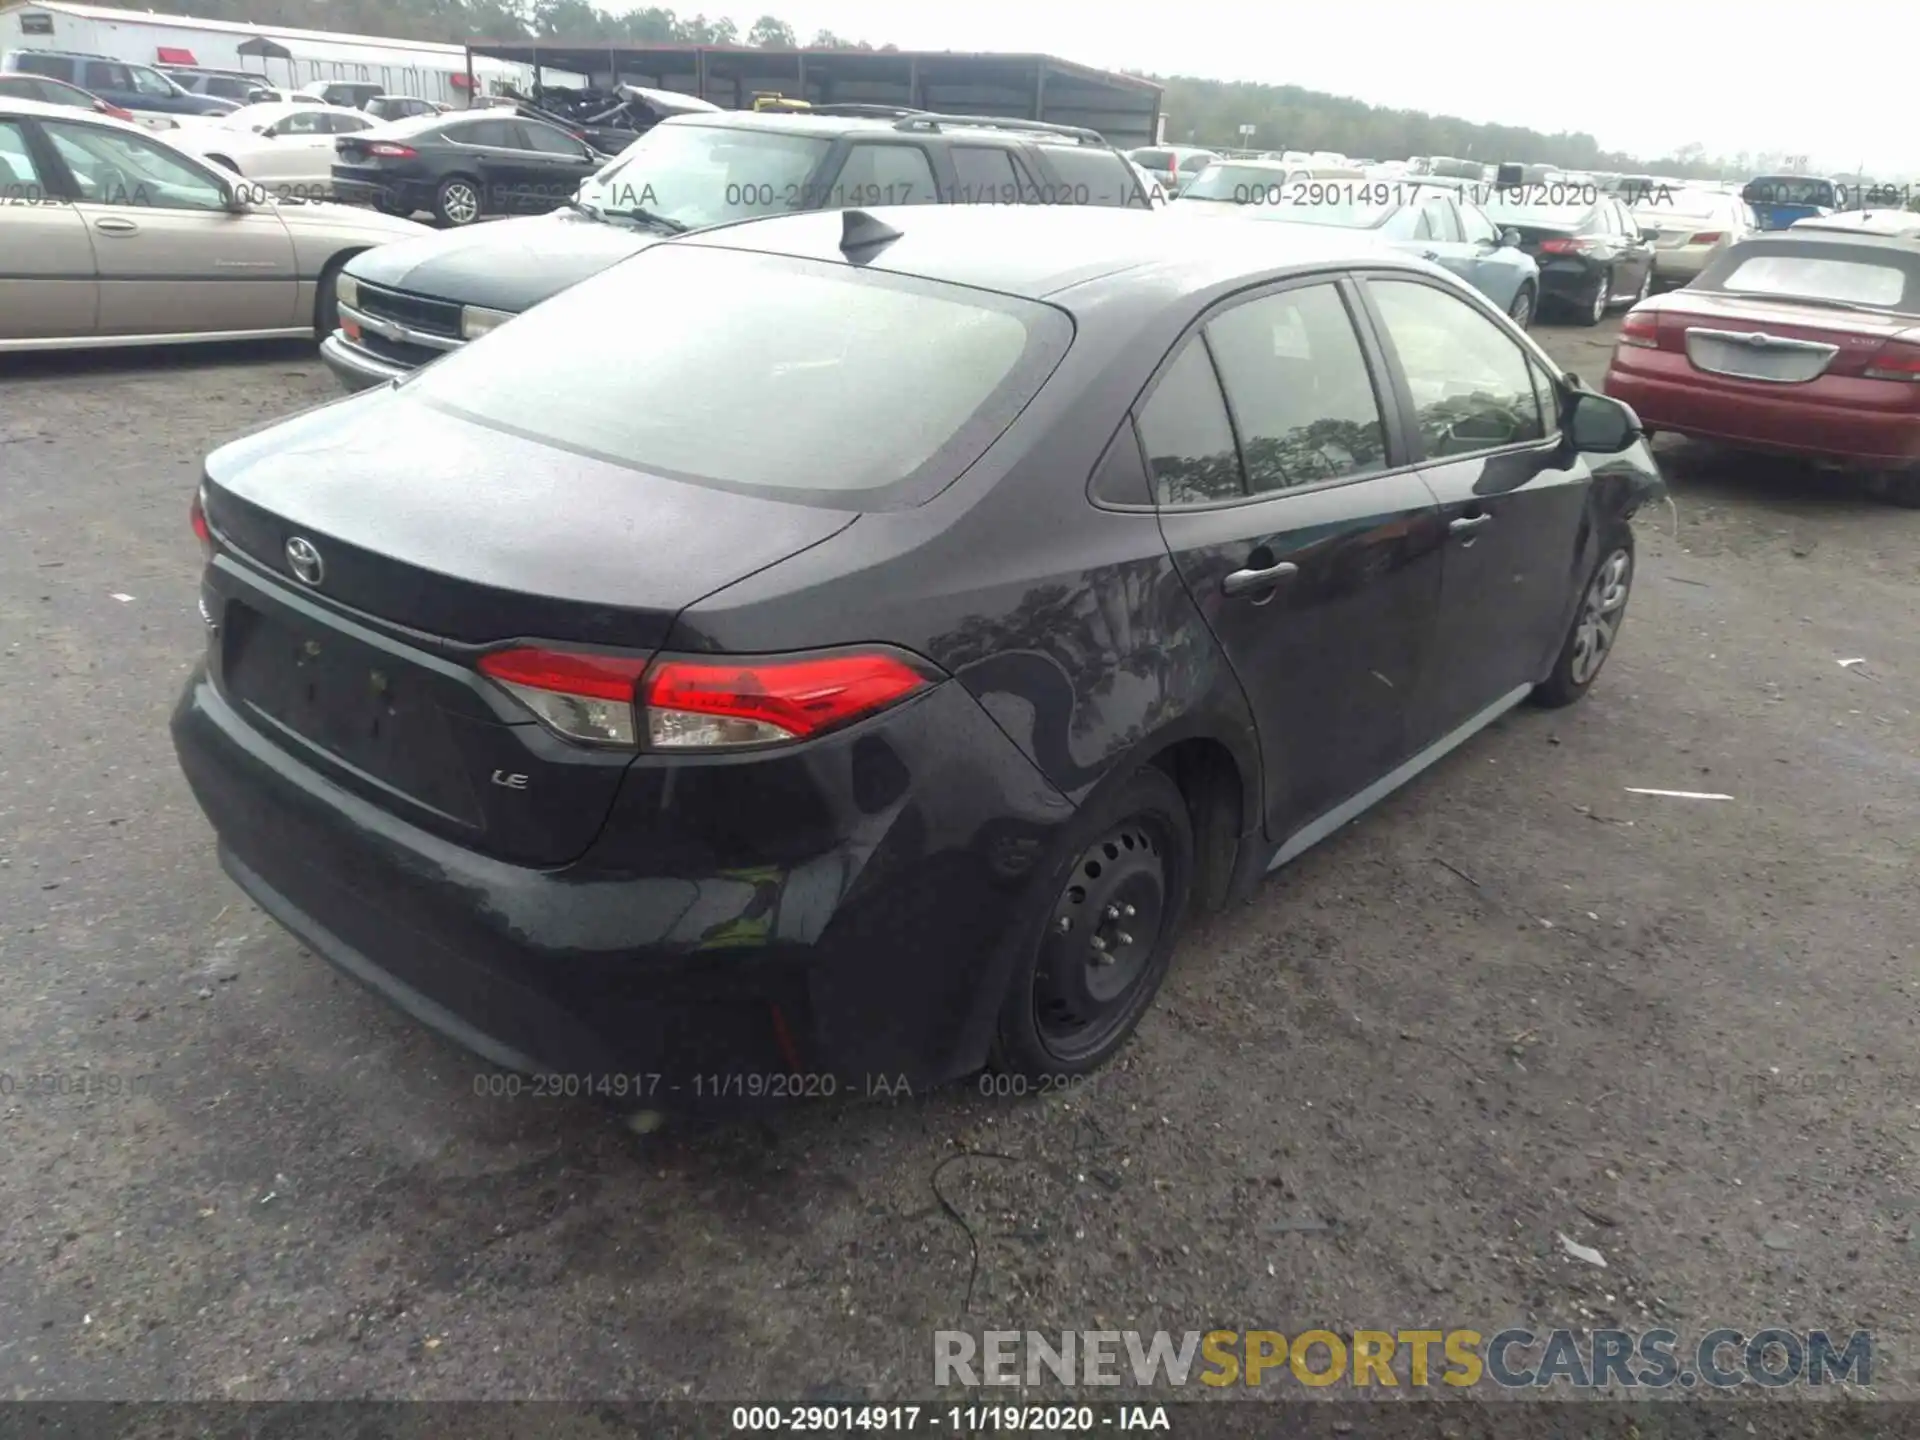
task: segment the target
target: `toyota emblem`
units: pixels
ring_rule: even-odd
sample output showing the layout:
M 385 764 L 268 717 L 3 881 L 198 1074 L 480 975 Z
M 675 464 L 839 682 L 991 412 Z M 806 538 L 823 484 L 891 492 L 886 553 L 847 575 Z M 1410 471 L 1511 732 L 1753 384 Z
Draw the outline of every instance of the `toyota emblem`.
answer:
M 317 586 L 321 583 L 324 573 L 323 559 L 316 547 L 304 537 L 295 536 L 288 540 L 285 547 L 285 553 L 290 568 L 295 577 L 306 585 Z

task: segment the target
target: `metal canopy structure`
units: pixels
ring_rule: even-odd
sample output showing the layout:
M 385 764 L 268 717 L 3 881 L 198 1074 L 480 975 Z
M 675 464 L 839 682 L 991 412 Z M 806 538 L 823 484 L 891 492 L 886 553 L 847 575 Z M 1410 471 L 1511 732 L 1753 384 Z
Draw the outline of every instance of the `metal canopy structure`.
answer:
M 780 50 L 741 46 L 638 46 L 593 42 L 475 40 L 468 43 L 469 69 L 475 56 L 531 66 L 538 80 L 544 70 L 583 77 L 601 88 L 623 82 L 692 95 L 727 109 L 751 109 L 755 94 L 776 93 L 817 104 L 867 103 L 911 107 L 951 114 L 1008 116 L 1090 128 L 1123 149 L 1153 143 L 1157 135 L 1162 87 L 1144 78 L 1107 72 L 1045 55 L 1021 54 L 803 49 Z

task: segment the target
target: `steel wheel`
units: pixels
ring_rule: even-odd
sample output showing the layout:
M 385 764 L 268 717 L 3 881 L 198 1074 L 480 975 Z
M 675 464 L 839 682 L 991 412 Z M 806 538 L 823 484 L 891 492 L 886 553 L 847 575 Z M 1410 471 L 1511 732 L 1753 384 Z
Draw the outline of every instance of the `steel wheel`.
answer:
M 1140 816 L 1119 824 L 1081 854 L 1053 908 L 1033 984 L 1033 1023 L 1039 1040 L 1059 1061 L 1070 1064 L 1105 1047 L 1135 1016 L 1137 995 L 1161 937 L 1168 910 L 1167 838 L 1150 817 Z
M 1576 686 L 1585 687 L 1595 678 L 1610 653 L 1628 597 L 1631 583 L 1632 557 L 1626 548 L 1618 548 L 1608 555 L 1597 571 L 1586 592 L 1575 630 L 1573 648 L 1569 663 L 1569 677 Z
M 1605 319 L 1611 298 L 1612 274 L 1609 270 L 1602 272 L 1597 281 L 1595 293 L 1589 313 L 1589 321 L 1593 324 L 1599 324 Z
M 481 207 L 479 193 L 473 183 L 462 179 L 452 179 L 442 184 L 439 193 L 439 214 L 448 225 L 463 226 L 472 223 L 479 218 Z
M 1634 299 L 1635 304 L 1645 301 L 1652 292 L 1654 280 L 1654 270 L 1653 263 L 1649 261 L 1648 267 Z
M 1509 309 L 1509 316 L 1522 331 L 1528 329 L 1534 314 L 1534 294 L 1530 285 L 1523 284 L 1519 289 Z

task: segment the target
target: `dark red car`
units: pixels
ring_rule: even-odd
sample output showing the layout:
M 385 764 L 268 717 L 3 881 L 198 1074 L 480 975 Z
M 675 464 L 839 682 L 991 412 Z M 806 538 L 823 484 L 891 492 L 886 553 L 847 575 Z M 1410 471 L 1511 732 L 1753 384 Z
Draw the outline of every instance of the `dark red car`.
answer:
M 1642 301 L 1626 316 L 1604 385 L 1607 393 L 1632 405 L 1646 427 L 1761 450 L 1801 455 L 1869 473 L 1875 493 L 1897 504 L 1920 507 L 1920 245 L 1910 240 L 1798 231 L 1757 237 L 1732 245 L 1687 288 Z

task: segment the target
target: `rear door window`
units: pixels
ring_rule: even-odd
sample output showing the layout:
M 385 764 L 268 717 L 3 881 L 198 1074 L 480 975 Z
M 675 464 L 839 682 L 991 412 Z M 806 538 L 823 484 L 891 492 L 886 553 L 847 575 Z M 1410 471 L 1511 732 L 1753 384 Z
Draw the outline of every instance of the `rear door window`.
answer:
M 1444 195 L 1433 195 L 1423 202 L 1422 209 L 1426 224 L 1426 236 L 1441 242 L 1460 242 L 1463 237 L 1456 217 L 1451 199 Z
M 515 318 L 507 344 L 473 343 L 414 373 L 397 392 L 453 414 L 550 445 L 670 478 L 850 509 L 879 509 L 917 503 L 952 481 L 988 448 L 1049 377 L 1073 337 L 1067 316 L 1038 302 L 908 277 L 688 242 L 657 246 Z M 647 315 L 648 343 L 636 347 L 626 327 L 606 324 L 608 315 Z M 778 417 L 779 424 L 741 423 L 754 417 Z
M 1156 503 L 1165 506 L 1183 506 L 1240 499 L 1246 492 L 1237 445 L 1215 368 L 1204 339 L 1195 335 L 1163 373 L 1152 394 L 1137 416 L 1142 447 L 1148 461 Z
M 96 91 L 107 90 L 126 94 L 133 90 L 131 75 L 125 66 L 108 62 L 88 61 L 85 68 L 86 76 L 84 87 Z
M 523 119 L 518 127 L 528 142 L 526 148 L 544 154 L 582 160 L 586 159 L 584 146 L 559 130 L 545 124 Z
M 46 193 L 38 168 L 26 146 L 24 133 L 18 121 L 0 120 L 0 205 L 9 201 L 33 203 L 43 199 Z
M 852 145 L 838 176 L 830 188 L 826 209 L 855 206 L 928 204 L 938 202 L 933 173 L 925 151 L 916 144 L 859 142 Z
M 1058 177 L 1049 194 L 1043 186 L 1043 199 L 1049 202 L 1099 206 L 1147 208 L 1148 203 L 1141 191 L 1134 171 L 1117 152 L 1093 146 L 1047 144 L 1039 147 L 1040 158 Z
M 1207 325 L 1206 334 L 1242 447 L 1248 490 L 1260 493 L 1375 473 L 1385 466 L 1384 426 L 1372 379 L 1345 304 L 1333 284 L 1316 284 L 1257 298 L 1226 311 Z
M 950 148 L 949 157 L 956 176 L 950 203 L 973 204 L 977 203 L 1006 204 L 1022 203 L 1024 196 L 1009 153 L 1005 148 L 961 145 Z

